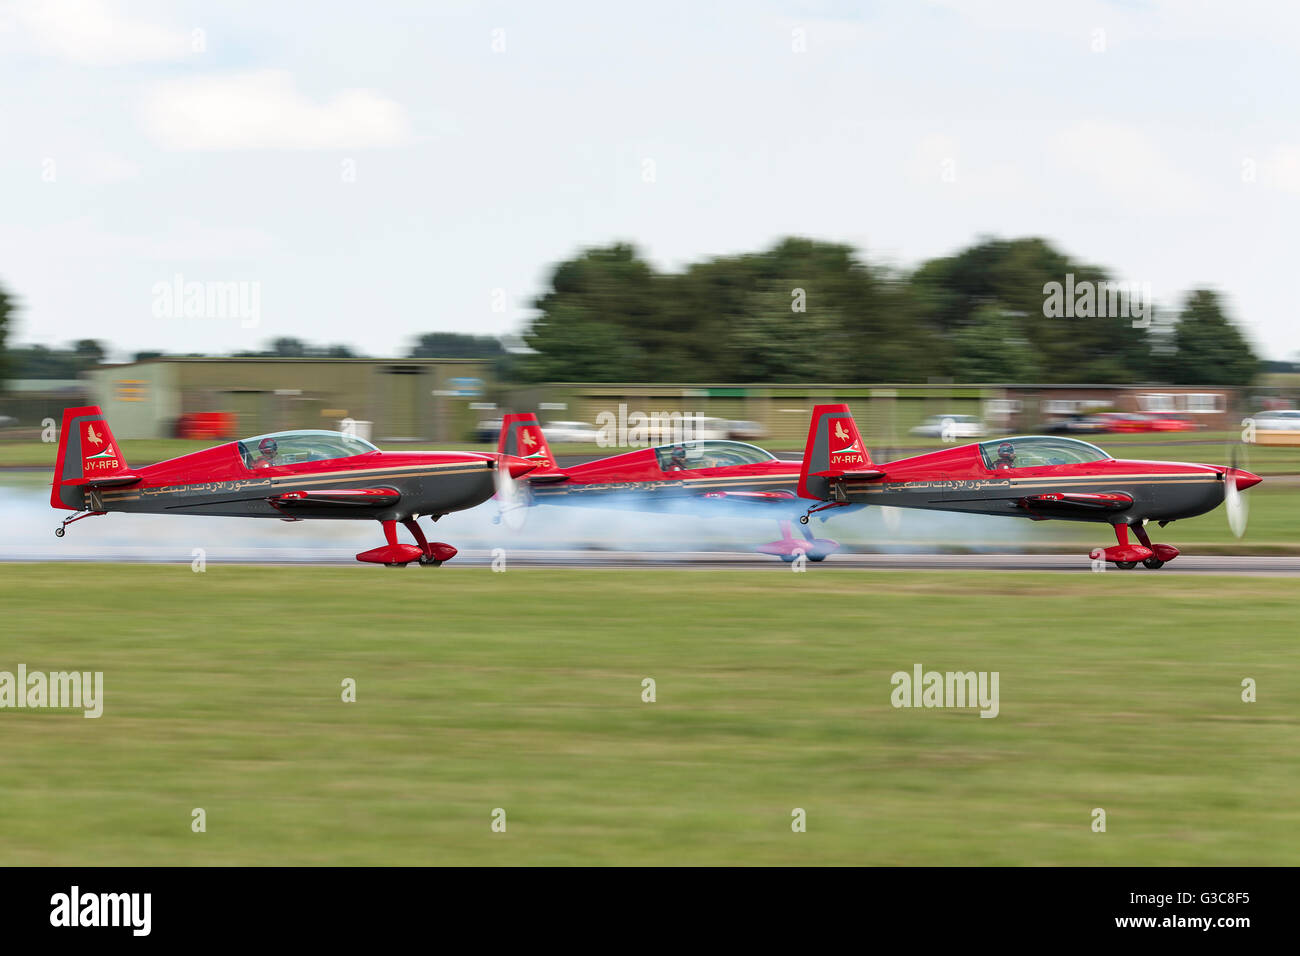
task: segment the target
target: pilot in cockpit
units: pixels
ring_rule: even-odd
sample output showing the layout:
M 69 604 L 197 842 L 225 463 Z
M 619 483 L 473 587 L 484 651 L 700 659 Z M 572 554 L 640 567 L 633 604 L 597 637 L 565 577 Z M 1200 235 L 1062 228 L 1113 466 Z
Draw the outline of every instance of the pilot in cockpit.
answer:
M 994 466 L 996 470 L 1009 469 L 1015 467 L 1015 455 L 1014 446 L 1009 442 L 1002 442 L 998 448 L 998 456 Z
M 671 455 L 668 463 L 664 470 L 667 471 L 678 471 L 687 469 L 686 452 L 684 446 L 679 444 L 672 449 Z
M 278 445 L 275 439 L 267 437 L 261 440 L 258 445 L 258 450 L 261 457 L 254 460 L 253 465 L 254 468 L 268 468 L 277 466 L 276 458 L 278 453 Z

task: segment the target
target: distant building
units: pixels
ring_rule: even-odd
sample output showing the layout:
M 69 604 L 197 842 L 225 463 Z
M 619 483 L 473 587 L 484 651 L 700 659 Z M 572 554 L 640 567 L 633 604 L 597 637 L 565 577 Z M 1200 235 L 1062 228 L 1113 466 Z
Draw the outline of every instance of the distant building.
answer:
M 183 415 L 217 412 L 234 413 L 238 437 L 298 428 L 337 428 L 343 419 L 370 423 L 369 434 L 378 443 L 467 440 L 479 415 L 470 406 L 482 397 L 492 365 L 488 360 L 469 359 L 181 358 L 166 357 L 121 365 L 106 365 L 85 373 L 91 401 L 104 409 L 116 436 L 121 439 L 173 437 Z
M 848 402 L 868 442 L 907 444 L 910 430 L 930 416 L 971 415 L 983 421 L 993 433 L 1033 433 L 1042 425 L 1071 415 L 1103 410 L 1167 414 L 1194 420 L 1212 429 L 1234 428 L 1240 414 L 1238 389 L 1167 386 L 946 384 L 805 384 L 773 385 L 702 383 L 669 385 L 630 383 L 559 383 L 513 389 L 504 410 L 537 411 L 543 420 L 576 420 L 594 423 L 603 412 L 618 414 L 619 406 L 649 414 L 664 412 L 755 422 L 762 426 L 765 444 L 786 449 L 802 448 L 813 404 Z
M 86 403 L 87 383 L 77 379 L 11 379 L 3 383 L 3 390 L 0 394 L 0 421 L 6 418 L 16 420 L 13 426 L 25 429 L 39 429 L 43 420 L 52 418 L 56 422 L 60 421 L 63 408 L 77 406 Z

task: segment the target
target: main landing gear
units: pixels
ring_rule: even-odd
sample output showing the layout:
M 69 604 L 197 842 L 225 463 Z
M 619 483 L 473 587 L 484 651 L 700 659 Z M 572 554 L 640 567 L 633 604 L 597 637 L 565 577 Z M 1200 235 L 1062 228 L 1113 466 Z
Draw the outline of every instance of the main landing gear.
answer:
M 1138 522 L 1131 526 L 1140 544 L 1136 545 L 1130 544 L 1128 537 L 1129 525 L 1116 523 L 1114 527 L 1117 538 L 1117 545 L 1095 550 L 1089 554 L 1091 558 L 1113 562 L 1119 570 L 1133 570 L 1139 562 L 1149 569 L 1158 569 L 1179 555 L 1179 550 L 1170 545 L 1151 542 L 1142 523 Z
M 416 540 L 417 545 L 401 544 L 397 542 L 396 520 L 381 520 L 387 545 L 357 554 L 356 559 L 362 562 L 383 564 L 388 567 L 402 567 L 414 561 L 423 566 L 439 566 L 456 555 L 458 550 L 449 544 L 427 541 L 416 517 L 403 519 L 403 524 Z
M 807 528 L 800 528 L 804 541 L 794 539 L 790 520 L 779 521 L 783 539 L 762 545 L 757 548 L 759 552 L 773 555 L 788 563 L 795 561 L 801 552 L 811 561 L 820 562 L 839 549 L 838 543 L 832 540 L 816 538 Z M 801 523 L 806 523 L 806 515 L 800 518 Z

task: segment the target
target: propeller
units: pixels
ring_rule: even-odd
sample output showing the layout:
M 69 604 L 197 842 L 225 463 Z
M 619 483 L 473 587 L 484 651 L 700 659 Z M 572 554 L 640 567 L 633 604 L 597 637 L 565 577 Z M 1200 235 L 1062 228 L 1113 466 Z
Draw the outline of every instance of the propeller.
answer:
M 1225 489 L 1224 500 L 1229 527 L 1235 537 L 1242 538 L 1247 526 L 1249 509 L 1248 502 L 1237 485 L 1241 469 L 1239 459 L 1245 457 L 1241 444 L 1235 444 L 1231 452 L 1231 464 L 1224 474 Z
M 498 459 L 494 480 L 498 509 L 497 522 L 504 524 L 510 531 L 520 531 L 526 523 L 529 507 L 527 486 L 521 484 L 513 472 L 523 473 L 515 463 L 518 460 L 503 456 Z

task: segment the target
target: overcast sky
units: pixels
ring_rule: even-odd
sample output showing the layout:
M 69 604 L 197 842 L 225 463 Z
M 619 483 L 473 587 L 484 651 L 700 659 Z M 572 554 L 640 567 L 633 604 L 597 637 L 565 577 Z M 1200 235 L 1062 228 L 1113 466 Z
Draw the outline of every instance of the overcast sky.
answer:
M 1223 0 L 1131 2 L 723 2 L 313 3 L 25 0 L 0 6 L 0 282 L 21 302 L 15 341 L 56 345 L 87 336 L 109 341 L 119 356 L 144 348 L 215 353 L 253 348 L 278 335 L 349 344 L 366 354 L 397 354 L 418 331 L 518 332 L 553 263 L 589 245 L 629 239 L 663 269 L 717 254 L 753 251 L 788 233 L 850 243 L 869 258 L 904 266 L 955 251 L 984 234 L 1047 237 L 1069 254 L 1152 286 L 1157 303 L 1173 304 L 1193 285 L 1215 286 L 1265 357 L 1286 358 L 1300 350 L 1294 290 L 1300 234 L 1300 129 L 1297 124 L 1300 6 Z M 155 316 L 157 284 L 184 282 L 259 282 L 259 321 Z

